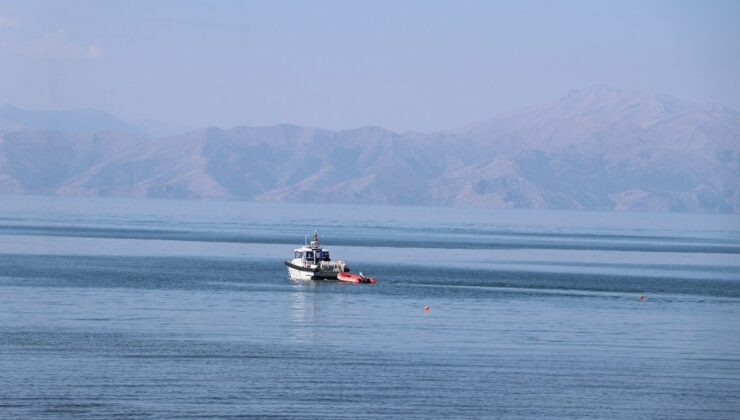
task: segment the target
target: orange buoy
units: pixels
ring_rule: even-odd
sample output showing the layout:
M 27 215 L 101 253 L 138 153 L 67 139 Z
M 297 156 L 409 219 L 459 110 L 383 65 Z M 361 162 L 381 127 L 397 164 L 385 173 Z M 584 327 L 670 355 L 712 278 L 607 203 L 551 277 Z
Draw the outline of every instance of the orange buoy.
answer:
M 639 295 L 639 300 L 642 301 L 644 300 L 644 295 L 642 294 Z
M 428 312 L 430 308 L 428 307 L 430 306 L 425 306 L 424 309 L 424 311 Z

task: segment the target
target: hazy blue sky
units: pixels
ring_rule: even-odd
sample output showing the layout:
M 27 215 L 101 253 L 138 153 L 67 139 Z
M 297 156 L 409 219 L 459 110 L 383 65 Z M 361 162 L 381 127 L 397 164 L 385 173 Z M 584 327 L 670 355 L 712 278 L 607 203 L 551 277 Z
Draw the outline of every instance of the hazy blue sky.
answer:
M 716 102 L 740 109 L 740 1 L 566 1 L 156 1 L 0 1 L 0 101 L 31 109 L 101 108 L 129 120 L 153 119 L 181 126 L 266 125 L 285 122 L 331 128 L 379 125 L 398 130 L 431 130 L 451 128 L 487 118 L 499 112 L 559 97 L 571 89 L 599 83 L 627 90 L 665 93 L 700 102 Z

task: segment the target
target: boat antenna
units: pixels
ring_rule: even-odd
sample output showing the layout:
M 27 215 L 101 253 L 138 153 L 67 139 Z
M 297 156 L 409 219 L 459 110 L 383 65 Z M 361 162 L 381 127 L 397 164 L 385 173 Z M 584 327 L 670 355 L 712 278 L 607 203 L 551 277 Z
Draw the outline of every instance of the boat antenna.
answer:
M 304 246 L 307 245 L 307 234 L 304 234 Z

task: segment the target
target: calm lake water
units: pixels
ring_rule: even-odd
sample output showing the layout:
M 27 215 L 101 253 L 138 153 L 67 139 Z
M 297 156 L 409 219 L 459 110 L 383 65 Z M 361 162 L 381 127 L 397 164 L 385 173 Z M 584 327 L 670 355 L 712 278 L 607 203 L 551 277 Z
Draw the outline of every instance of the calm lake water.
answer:
M 434 208 L 338 206 L 230 202 L 54 198 L 1 196 L 0 201 L 0 418 L 139 417 L 143 418 L 256 416 L 341 418 L 536 417 L 627 418 L 740 418 L 740 221 L 739 216 L 473 210 Z M 282 263 L 315 227 L 323 244 L 357 271 L 379 278 L 376 285 L 290 281 Z

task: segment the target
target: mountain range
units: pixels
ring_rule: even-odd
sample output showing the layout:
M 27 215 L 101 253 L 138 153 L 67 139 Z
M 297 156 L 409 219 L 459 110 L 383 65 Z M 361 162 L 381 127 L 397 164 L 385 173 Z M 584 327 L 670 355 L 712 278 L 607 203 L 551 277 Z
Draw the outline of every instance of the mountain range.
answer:
M 500 115 L 481 123 L 439 133 L 399 133 L 373 126 L 340 131 L 290 125 L 263 127 L 210 128 L 159 138 L 99 110 L 27 112 L 10 106 L 0 107 L 0 193 L 184 198 L 222 198 L 252 200 L 506 208 L 544 208 L 635 211 L 740 212 L 740 112 L 717 105 L 701 105 L 667 96 L 620 91 L 600 85 L 573 91 L 554 102 Z

